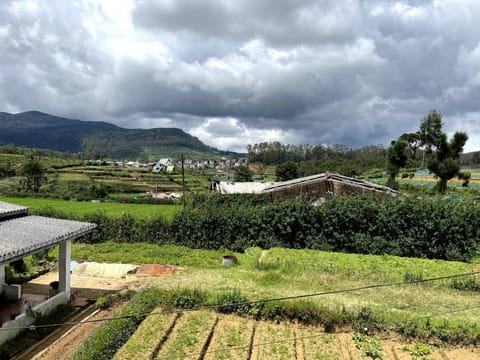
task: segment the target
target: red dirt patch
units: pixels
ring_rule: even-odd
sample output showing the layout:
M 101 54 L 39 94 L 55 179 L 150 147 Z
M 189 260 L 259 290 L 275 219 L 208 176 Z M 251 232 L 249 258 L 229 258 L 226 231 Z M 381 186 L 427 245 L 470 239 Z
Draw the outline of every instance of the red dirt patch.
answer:
M 171 275 L 176 269 L 176 267 L 172 265 L 147 264 L 146 264 L 145 265 L 141 265 L 137 270 L 135 274 L 138 277 L 159 276 L 164 275 Z

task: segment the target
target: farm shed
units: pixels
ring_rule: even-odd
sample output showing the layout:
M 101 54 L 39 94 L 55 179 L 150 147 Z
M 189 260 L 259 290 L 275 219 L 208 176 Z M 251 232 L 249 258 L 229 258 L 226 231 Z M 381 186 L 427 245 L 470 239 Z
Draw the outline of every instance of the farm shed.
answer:
M 291 180 L 283 182 L 276 183 L 263 189 L 260 193 L 269 193 L 272 201 L 285 200 L 289 199 L 304 198 L 308 199 L 314 202 L 321 202 L 327 197 L 338 195 L 352 195 L 364 193 L 373 193 L 393 195 L 399 194 L 399 192 L 387 187 L 375 184 L 364 180 L 352 178 L 336 174 L 328 173 L 324 173 Z
M 367 181 L 330 173 L 319 174 L 300 178 L 282 182 L 273 182 L 269 183 L 255 182 L 217 182 L 213 188 L 222 194 L 247 193 L 252 193 L 261 194 L 268 193 L 272 202 L 282 200 L 305 198 L 315 203 L 321 203 L 326 197 L 338 195 L 352 195 L 369 192 L 372 193 L 394 195 L 399 194 L 399 192 L 390 188 L 372 183 Z
M 0 201 L 0 290 L 2 307 L 22 309 L 16 313 L 10 314 L 10 318 L 2 320 L 2 327 L 0 333 L 0 344 L 15 336 L 21 331 L 17 328 L 28 326 L 34 323 L 35 317 L 24 310 L 30 310 L 38 314 L 46 314 L 54 309 L 57 305 L 67 303 L 70 299 L 70 277 L 71 241 L 90 232 L 96 224 L 37 216 L 28 216 L 28 208 Z M 58 294 L 45 299 L 32 299 L 22 292 L 21 285 L 11 285 L 5 284 L 5 265 L 9 263 L 51 248 L 59 244 L 59 267 Z

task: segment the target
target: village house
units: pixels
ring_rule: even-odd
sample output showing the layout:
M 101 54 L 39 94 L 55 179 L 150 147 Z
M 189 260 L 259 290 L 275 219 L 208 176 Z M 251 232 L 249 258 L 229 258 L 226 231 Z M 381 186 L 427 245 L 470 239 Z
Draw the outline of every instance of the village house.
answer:
M 162 158 L 156 163 L 155 164 L 152 169 L 152 172 L 155 173 L 165 172 L 170 169 L 171 171 L 169 172 L 173 171 L 173 164 L 171 159 L 167 158 Z

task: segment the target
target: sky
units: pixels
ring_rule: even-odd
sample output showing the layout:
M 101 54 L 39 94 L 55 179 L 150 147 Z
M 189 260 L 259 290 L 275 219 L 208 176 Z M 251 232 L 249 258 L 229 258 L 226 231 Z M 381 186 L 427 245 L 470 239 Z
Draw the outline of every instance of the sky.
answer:
M 0 111 L 12 113 L 35 110 L 55 115 L 84 120 L 106 121 L 129 128 L 178 127 L 219 149 L 245 152 L 248 144 L 272 141 L 293 144 L 343 144 L 351 148 L 380 144 L 387 145 L 403 133 L 416 131 L 422 118 L 435 108 L 443 115 L 444 131 L 451 136 L 456 131 L 466 131 L 470 137 L 464 151 L 480 151 L 480 0 L 468 0 L 193 0 L 0 0 Z

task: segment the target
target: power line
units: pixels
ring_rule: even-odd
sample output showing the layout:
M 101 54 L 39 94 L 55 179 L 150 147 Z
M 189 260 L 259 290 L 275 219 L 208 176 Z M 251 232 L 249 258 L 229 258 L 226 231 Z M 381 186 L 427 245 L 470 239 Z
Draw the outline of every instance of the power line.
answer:
M 137 317 L 145 317 L 151 315 L 159 315 L 169 313 L 188 312 L 202 310 L 208 310 L 233 306 L 262 304 L 279 301 L 293 300 L 307 298 L 330 295 L 353 292 L 364 290 L 405 285 L 413 284 L 417 284 L 462 277 L 475 275 L 479 275 L 480 272 L 475 272 L 443 276 L 432 278 L 422 279 L 407 281 L 388 283 L 368 285 L 360 287 L 311 293 L 305 294 L 265 299 L 249 301 L 231 302 L 233 303 L 207 305 L 196 307 L 189 309 L 173 309 L 160 312 L 150 313 L 144 313 L 120 316 L 101 319 L 95 319 L 83 321 L 64 323 L 37 325 L 33 325 L 22 327 L 0 328 L 0 331 L 17 330 L 23 330 L 27 329 L 34 330 L 41 328 L 78 325 L 93 322 L 98 322 L 116 320 Z
M 221 347 L 210 350 L 204 351 L 205 352 L 190 353 L 179 356 L 163 356 L 156 359 L 160 359 L 165 360 L 170 359 L 186 359 L 184 358 L 203 356 L 207 354 L 212 354 L 221 353 L 239 350 L 244 350 L 249 349 L 254 347 L 258 347 L 282 343 L 285 343 L 293 341 L 317 338 L 325 335 L 329 335 L 338 334 L 335 332 L 314 332 L 314 335 L 309 335 L 298 337 L 291 338 L 287 338 L 266 342 L 253 344 L 242 346 L 229 346 Z M 420 318 L 428 318 L 436 316 L 441 316 L 475 309 L 480 308 L 480 305 L 456 309 L 446 312 L 428 315 Z M 299 328 L 302 329 L 308 329 L 306 328 Z
M 460 312 L 472 310 L 480 308 L 480 305 L 477 305 L 473 306 L 455 309 L 440 313 L 432 314 L 420 317 L 423 318 L 429 318 L 441 316 L 448 315 Z

